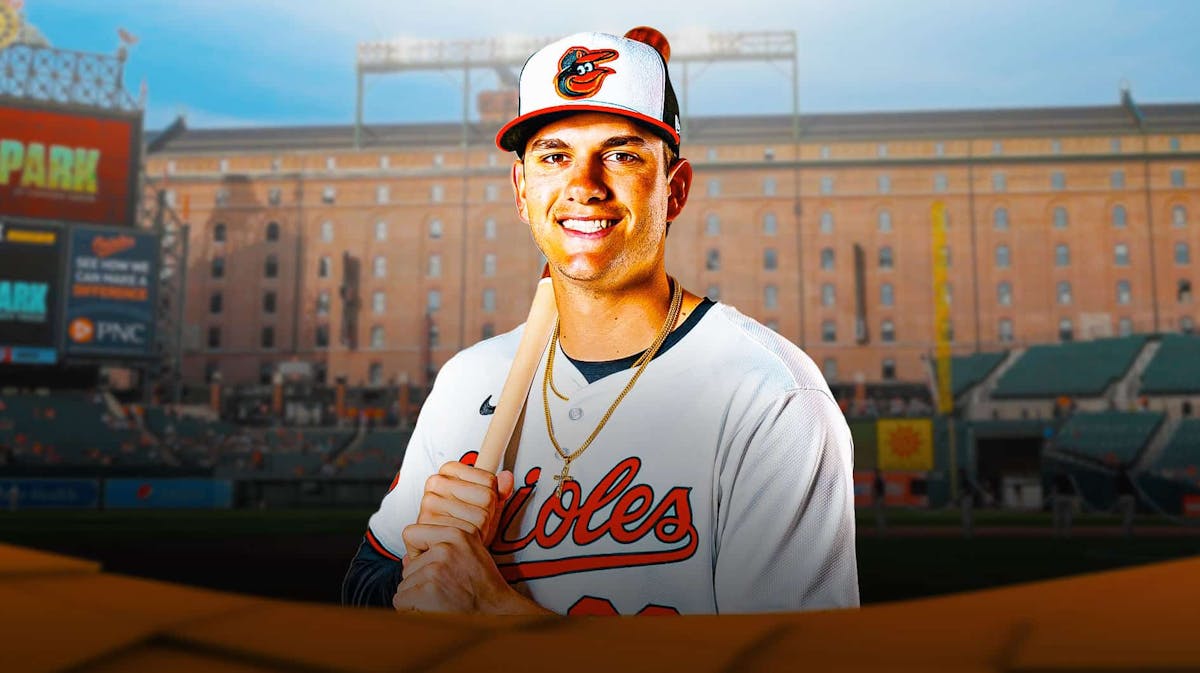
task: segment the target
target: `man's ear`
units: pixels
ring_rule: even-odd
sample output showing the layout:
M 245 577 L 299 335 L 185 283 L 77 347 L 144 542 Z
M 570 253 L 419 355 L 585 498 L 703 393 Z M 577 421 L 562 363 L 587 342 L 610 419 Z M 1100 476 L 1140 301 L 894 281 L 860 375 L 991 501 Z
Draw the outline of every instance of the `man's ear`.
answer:
M 511 171 L 511 176 L 516 206 L 520 219 L 528 225 L 529 222 L 525 192 L 525 186 L 524 165 L 522 160 L 519 158 L 514 161 Z
M 693 171 L 689 161 L 681 156 L 668 173 L 669 189 L 667 208 L 667 221 L 673 221 L 679 216 L 687 202 L 693 177 Z

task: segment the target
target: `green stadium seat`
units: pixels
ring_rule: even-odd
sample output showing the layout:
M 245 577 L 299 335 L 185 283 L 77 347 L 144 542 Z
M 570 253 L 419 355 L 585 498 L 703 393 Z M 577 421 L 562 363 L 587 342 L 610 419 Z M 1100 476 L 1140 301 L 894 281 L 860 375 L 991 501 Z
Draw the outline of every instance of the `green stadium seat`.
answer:
M 1028 399 L 1054 398 L 1059 396 L 1082 397 L 1101 397 L 1108 387 L 1125 375 L 1148 340 L 1146 334 L 1127 337 L 1073 343 L 1036 345 L 1031 347 L 1001 377 L 991 396 L 996 399 Z
M 1190 394 L 1200 392 L 1200 336 L 1172 334 L 1163 335 L 1160 348 L 1143 373 L 1141 379 L 1141 393 L 1153 395 Z
M 953 394 L 956 398 L 980 383 L 998 367 L 1008 355 L 1007 350 L 996 353 L 977 353 L 965 356 L 954 356 L 951 361 L 951 382 Z M 936 377 L 937 367 L 935 360 L 934 371 Z
M 1133 463 L 1165 418 L 1164 414 L 1144 412 L 1079 412 L 1072 415 L 1055 436 L 1055 446 L 1059 450 L 1112 465 L 1129 465 Z

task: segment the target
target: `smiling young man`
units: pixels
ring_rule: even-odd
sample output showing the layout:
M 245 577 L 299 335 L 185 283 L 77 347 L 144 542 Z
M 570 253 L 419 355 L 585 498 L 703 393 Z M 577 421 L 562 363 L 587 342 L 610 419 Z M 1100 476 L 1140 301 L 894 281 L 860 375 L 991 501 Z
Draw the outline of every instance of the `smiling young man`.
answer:
M 522 69 L 520 114 L 497 135 L 499 147 L 518 153 L 511 172 L 517 207 L 549 265 L 560 320 L 530 392 L 511 469 L 495 475 L 470 466 L 487 427 L 486 403 L 497 397 L 519 341 L 521 328 L 465 349 L 445 364 L 422 411 L 396 482 L 369 523 L 367 534 L 344 582 L 343 601 L 358 605 L 390 605 L 399 610 L 494 613 L 631 614 L 762 612 L 858 605 L 849 430 L 818 368 L 796 346 L 738 311 L 687 292 L 665 270 L 667 231 L 686 205 L 693 169 L 679 154 L 678 108 L 662 53 L 641 41 L 588 32 L 563 39 L 536 52 Z

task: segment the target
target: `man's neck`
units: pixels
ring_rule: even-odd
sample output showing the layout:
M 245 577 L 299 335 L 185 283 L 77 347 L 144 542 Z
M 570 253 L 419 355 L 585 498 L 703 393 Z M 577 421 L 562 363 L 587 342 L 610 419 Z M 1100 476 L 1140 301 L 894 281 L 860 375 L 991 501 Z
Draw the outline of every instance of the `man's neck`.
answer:
M 672 290 L 664 272 L 635 285 L 627 286 L 616 292 L 598 292 L 570 281 L 554 283 L 560 322 L 560 343 L 566 355 L 577 360 L 597 362 L 620 359 L 644 351 L 653 343 L 667 318 Z M 681 324 L 700 301 L 699 297 L 685 292 L 680 315 L 673 328 Z

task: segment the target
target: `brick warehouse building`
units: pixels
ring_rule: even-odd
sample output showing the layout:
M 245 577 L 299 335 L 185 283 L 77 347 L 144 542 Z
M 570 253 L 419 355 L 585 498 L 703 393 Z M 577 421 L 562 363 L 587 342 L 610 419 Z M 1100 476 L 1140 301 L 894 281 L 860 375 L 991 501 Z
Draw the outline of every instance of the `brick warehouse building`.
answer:
M 668 240 L 668 269 L 689 288 L 732 304 L 803 346 L 832 381 L 926 381 L 925 360 L 933 345 L 929 208 L 936 199 L 947 203 L 955 352 L 994 351 L 1035 343 L 1137 332 L 1190 331 L 1200 316 L 1194 297 L 1200 248 L 1200 104 L 1143 105 L 1140 124 L 1132 106 L 810 115 L 799 117 L 798 142 L 791 115 L 691 119 L 682 149 L 697 169 L 690 202 Z M 513 205 L 508 173 L 512 157 L 493 147 L 494 125 L 447 124 L 371 126 L 361 149 L 354 149 L 352 126 L 190 130 L 147 157 L 147 173 L 165 177 L 168 201 L 190 224 L 184 368 L 185 381 L 196 385 L 216 370 L 231 384 L 261 381 L 282 361 L 309 361 L 327 381 L 343 375 L 351 385 L 419 384 L 459 349 L 523 321 L 542 261 Z

